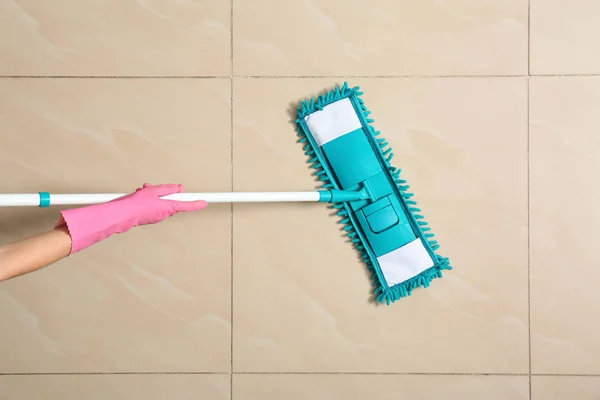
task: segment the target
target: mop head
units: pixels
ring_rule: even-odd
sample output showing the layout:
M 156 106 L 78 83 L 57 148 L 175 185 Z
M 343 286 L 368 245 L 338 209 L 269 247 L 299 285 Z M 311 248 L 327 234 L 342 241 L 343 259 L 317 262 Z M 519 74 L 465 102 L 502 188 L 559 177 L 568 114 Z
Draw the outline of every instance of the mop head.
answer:
M 430 228 L 422 215 L 405 180 L 400 177 L 401 170 L 390 164 L 393 154 L 387 143 L 371 125 L 370 113 L 364 104 L 359 87 L 349 88 L 346 83 L 326 94 L 302 103 L 298 108 L 297 131 L 311 166 L 317 170 L 316 175 L 323 183 L 323 189 L 362 190 L 370 194 L 368 199 L 334 204 L 346 232 L 372 273 L 375 298 L 380 302 L 389 303 L 410 295 L 417 287 L 428 287 L 434 278 L 442 277 L 442 270 L 451 269 L 448 259 L 434 253 L 439 247 Z

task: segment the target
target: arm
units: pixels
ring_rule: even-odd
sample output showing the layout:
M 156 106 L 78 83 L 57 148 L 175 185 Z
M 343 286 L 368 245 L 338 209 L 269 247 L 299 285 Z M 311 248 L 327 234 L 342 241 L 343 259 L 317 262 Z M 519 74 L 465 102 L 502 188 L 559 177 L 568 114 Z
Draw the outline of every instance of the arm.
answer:
M 160 199 L 164 196 L 184 191 L 182 185 L 164 185 L 154 186 L 147 184 L 132 194 L 110 202 L 86 207 L 62 211 L 58 226 L 52 231 L 5 245 L 0 245 L 0 282 L 4 280 L 28 273 L 40 269 L 76 252 L 84 249 L 115 234 L 122 233 L 136 226 L 158 223 L 179 212 L 200 210 L 207 206 L 206 201 L 194 201 L 184 202 Z
M 63 226 L 42 234 L 11 243 L 0 246 L 0 282 L 14 277 L 38 270 L 64 258 L 70 253 L 71 247 L 71 238 L 66 227 Z

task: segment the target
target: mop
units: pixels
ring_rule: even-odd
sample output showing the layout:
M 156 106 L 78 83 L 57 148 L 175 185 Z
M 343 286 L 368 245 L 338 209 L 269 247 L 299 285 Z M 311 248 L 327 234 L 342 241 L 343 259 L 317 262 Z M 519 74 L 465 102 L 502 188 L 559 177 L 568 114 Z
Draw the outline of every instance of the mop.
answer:
M 432 279 L 442 277 L 442 270 L 452 269 L 448 259 L 435 253 L 439 245 L 410 192 L 406 181 L 400 177 L 401 171 L 390 164 L 394 154 L 388 143 L 371 124 L 374 120 L 369 117 L 370 113 L 361 98 L 362 93 L 359 87 L 349 88 L 346 83 L 326 94 L 301 103 L 296 120 L 298 135 L 311 164 L 325 189 L 367 193 L 367 198 L 345 202 L 332 199 L 345 230 L 371 271 L 376 301 L 390 303 L 409 295 L 418 287 L 429 287 Z
M 428 287 L 434 278 L 442 277 L 442 270 L 451 269 L 449 259 L 436 254 L 439 245 L 420 212 L 405 180 L 400 177 L 401 170 L 390 164 L 393 154 L 386 141 L 371 125 L 373 121 L 362 99 L 359 87 L 350 88 L 345 84 L 317 98 L 301 102 L 296 119 L 298 136 L 322 186 L 319 190 L 304 192 L 232 192 L 210 193 L 175 193 L 161 198 L 170 200 L 187 201 L 204 200 L 209 203 L 230 202 L 320 202 L 333 203 L 345 231 L 371 272 L 376 301 L 388 304 L 409 295 L 418 287 Z M 0 206 L 25 206 L 78 205 L 104 203 L 128 195 L 124 193 L 94 194 L 54 194 L 41 192 L 33 194 L 0 194 Z

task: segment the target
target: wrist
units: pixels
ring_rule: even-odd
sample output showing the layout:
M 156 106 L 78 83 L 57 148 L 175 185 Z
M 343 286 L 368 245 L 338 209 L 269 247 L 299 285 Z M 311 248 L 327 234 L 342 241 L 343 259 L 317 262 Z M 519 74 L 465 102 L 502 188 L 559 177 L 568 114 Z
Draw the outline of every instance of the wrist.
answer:
M 64 221 L 64 224 L 68 230 L 72 243 L 70 255 L 86 248 L 115 234 L 126 232 L 137 225 L 137 218 L 135 218 L 135 210 L 132 210 L 126 199 L 95 205 L 62 211 L 59 223 Z

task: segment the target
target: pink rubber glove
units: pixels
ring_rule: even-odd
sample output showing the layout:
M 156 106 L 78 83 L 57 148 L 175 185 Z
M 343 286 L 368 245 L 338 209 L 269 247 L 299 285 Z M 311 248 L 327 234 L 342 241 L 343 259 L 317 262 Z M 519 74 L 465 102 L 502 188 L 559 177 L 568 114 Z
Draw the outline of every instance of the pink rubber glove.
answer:
M 71 254 L 88 247 L 112 235 L 125 232 L 136 226 L 157 223 L 181 211 L 193 211 L 203 209 L 208 205 L 206 201 L 197 201 L 185 202 L 159 199 L 160 197 L 185 191 L 182 185 L 171 184 L 154 186 L 145 183 L 142 188 L 137 189 L 134 193 L 106 203 L 62 211 L 58 226 L 66 224 L 72 240 Z

